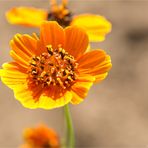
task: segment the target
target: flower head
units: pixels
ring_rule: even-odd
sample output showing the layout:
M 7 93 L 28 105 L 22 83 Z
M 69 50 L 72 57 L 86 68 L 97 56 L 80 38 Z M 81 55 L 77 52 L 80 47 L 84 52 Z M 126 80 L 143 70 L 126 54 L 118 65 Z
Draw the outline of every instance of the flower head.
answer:
M 53 129 L 51 129 L 44 125 L 38 125 L 37 127 L 33 128 L 28 128 L 24 130 L 24 136 L 25 144 L 21 145 L 20 148 L 59 148 L 59 146 L 60 148 L 59 139 L 56 133 Z
M 23 105 L 28 108 L 39 108 L 50 109 L 62 106 L 70 102 L 74 104 L 78 104 L 83 101 L 87 94 L 90 88 L 94 82 L 98 82 L 102 80 L 106 77 L 108 72 L 111 67 L 111 61 L 110 56 L 100 49 L 94 50 L 90 52 L 86 52 L 87 47 L 89 42 L 88 37 L 84 30 L 75 26 L 71 26 L 64 29 L 55 22 L 51 21 L 51 22 L 46 21 L 41 25 L 40 34 L 40 39 L 34 33 L 33 36 L 17 34 L 13 38 L 10 43 L 11 49 L 10 54 L 14 61 L 12 62 L 3 64 L 3 68 L 0 71 L 1 80 L 9 87 L 13 89 L 16 99 L 20 101 Z
M 16 24 L 34 27 L 40 27 L 43 21 L 47 20 L 50 21 L 57 21 L 61 26 L 66 27 L 71 25 L 75 25 L 79 27 L 81 27 L 87 32 L 90 41 L 102 41 L 105 39 L 105 35 L 109 33 L 111 30 L 111 26 L 110 22 L 106 20 L 103 16 L 91 14 L 83 14 L 75 16 L 72 13 L 68 8 L 67 6 L 68 0 L 62 0 L 62 4 L 58 5 L 56 1 L 57 0 L 51 0 L 51 7 L 50 11 L 39 9 L 38 9 L 31 7 L 15 7 L 10 10 L 6 13 L 6 15 L 8 22 L 12 24 Z

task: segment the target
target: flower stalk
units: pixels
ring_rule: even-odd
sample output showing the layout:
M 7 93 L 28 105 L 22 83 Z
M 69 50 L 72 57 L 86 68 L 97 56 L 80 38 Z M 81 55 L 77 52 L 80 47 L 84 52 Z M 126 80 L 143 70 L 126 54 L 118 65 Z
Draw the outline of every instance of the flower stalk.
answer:
M 74 148 L 75 146 L 75 140 L 74 131 L 71 115 L 70 110 L 68 105 L 65 105 L 64 108 L 64 112 L 66 124 L 66 148 Z

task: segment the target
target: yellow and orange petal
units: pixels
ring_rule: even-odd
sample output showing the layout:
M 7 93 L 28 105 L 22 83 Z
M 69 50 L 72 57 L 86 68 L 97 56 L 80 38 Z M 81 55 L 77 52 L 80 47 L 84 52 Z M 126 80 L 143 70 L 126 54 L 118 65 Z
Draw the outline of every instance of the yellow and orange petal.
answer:
M 84 75 L 79 76 L 76 83 L 72 86 L 71 91 L 73 97 L 72 98 L 71 103 L 74 104 L 78 104 L 82 102 L 85 98 L 87 95 L 89 90 L 93 84 L 93 83 L 95 80 L 96 79 L 92 76 L 88 75 L 84 74 L 86 75 L 82 74 Z
M 65 105 L 69 103 L 78 104 L 83 101 L 87 94 L 90 88 L 95 81 L 101 81 L 106 77 L 108 72 L 111 67 L 111 63 L 110 56 L 106 54 L 103 50 L 95 50 L 90 52 L 86 52 L 88 45 L 88 37 L 84 30 L 80 28 L 74 26 L 68 27 L 64 29 L 55 22 L 49 22 L 47 21 L 42 24 L 40 31 L 40 39 L 34 34 L 33 36 L 16 34 L 10 43 L 11 47 L 11 51 L 10 53 L 14 61 L 13 62 L 4 64 L 2 69 L 0 71 L 1 80 L 9 87 L 14 91 L 15 98 L 21 102 L 23 106 L 32 109 L 39 108 L 50 109 L 60 107 Z
M 42 124 L 34 128 L 28 128 L 24 130 L 24 136 L 25 144 L 21 145 L 20 148 L 42 148 L 46 147 L 53 148 L 59 148 L 60 146 L 59 138 L 57 134 L 53 129 L 49 128 L 46 126 Z
M 75 25 L 79 27 L 82 27 L 87 33 L 89 37 L 89 40 L 92 41 L 103 41 L 105 38 L 106 34 L 108 34 L 111 30 L 111 23 L 104 17 L 99 15 L 89 14 L 83 14 L 81 15 L 75 16 L 72 21 L 71 24 L 71 25 Z
M 88 52 L 81 56 L 82 57 L 78 59 L 79 66 L 78 66 L 80 74 L 81 73 L 86 74 L 90 74 L 90 75 L 95 77 L 95 82 L 99 82 L 106 78 L 107 75 L 109 70 L 110 70 L 112 66 L 111 61 L 111 59 L 109 55 L 107 55 L 105 51 L 100 49 L 96 50 L 95 50 Z M 93 58 L 90 58 L 91 57 Z
M 79 28 L 80 27 L 71 26 L 66 28 L 65 29 L 65 50 L 69 52 L 68 53 L 75 57 L 76 59 L 82 55 L 84 54 L 84 53 L 87 49 L 89 45 L 88 43 L 89 43 L 88 37 L 84 30 Z
M 64 95 L 55 99 L 51 98 L 51 96 L 48 96 L 45 92 L 44 94 L 44 90 L 37 88 L 31 89 L 33 90 L 28 89 L 27 83 L 26 85 L 17 85 L 17 87 L 15 87 L 14 91 L 14 95 L 17 100 L 20 101 L 23 106 L 30 109 L 42 108 L 45 109 L 51 109 L 61 107 L 67 104 L 71 101 L 72 97 L 72 95 L 68 90 L 67 92 L 63 94 Z M 52 93 L 56 93 L 54 89 L 48 91 L 52 91 Z
M 22 25 L 30 27 L 40 27 L 43 22 L 43 21 L 47 20 L 48 12 L 44 10 L 31 7 L 15 7 L 11 9 L 6 13 L 6 17 L 9 23 L 12 24 Z
M 65 33 L 62 27 L 57 24 L 59 23 L 51 22 L 52 26 L 51 24 L 50 26 L 48 21 L 45 21 L 42 25 L 40 29 L 40 40 L 42 44 L 42 45 L 44 48 L 48 45 L 52 45 L 53 48 L 58 48 L 59 45 L 64 46 L 65 42 Z

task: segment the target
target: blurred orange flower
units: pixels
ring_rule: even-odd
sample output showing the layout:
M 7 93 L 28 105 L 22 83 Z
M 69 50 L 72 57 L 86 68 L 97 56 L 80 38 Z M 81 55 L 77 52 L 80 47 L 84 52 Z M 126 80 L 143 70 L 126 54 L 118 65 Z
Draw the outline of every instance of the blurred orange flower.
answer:
M 19 147 L 21 148 L 60 148 L 60 145 L 58 136 L 54 130 L 47 127 L 48 126 L 42 125 L 38 125 L 37 127 L 33 128 L 28 128 L 24 130 L 24 138 L 25 142 L 24 144 Z
M 109 33 L 111 30 L 111 23 L 104 18 L 103 16 L 91 14 L 86 14 L 78 15 L 73 17 L 72 13 L 70 11 L 67 7 L 67 2 L 66 0 L 62 0 L 62 4 L 58 6 L 56 0 L 51 0 L 51 9 L 49 12 L 46 10 L 39 9 L 31 7 L 15 7 L 10 10 L 6 13 L 6 17 L 9 23 L 14 24 L 24 25 L 30 27 L 40 27 L 42 23 L 44 20 L 53 21 L 57 21 L 61 26 L 65 27 L 71 25 L 75 25 L 79 27 L 82 27 L 87 32 L 90 41 L 102 41 L 105 39 L 105 35 Z
M 83 101 L 87 94 L 90 88 L 94 82 L 99 82 L 107 76 L 108 72 L 111 67 L 111 61 L 110 56 L 100 49 L 94 50 L 90 52 L 86 52 L 87 47 L 89 42 L 88 37 L 84 30 L 75 26 L 70 26 L 64 29 L 56 22 L 52 21 L 46 21 L 41 25 L 40 32 L 40 37 L 39 39 L 35 33 L 33 36 L 17 34 L 13 38 L 10 43 L 11 49 L 10 54 L 14 60 L 13 62 L 3 64 L 3 69 L 0 70 L 0 74 L 2 82 L 5 84 L 12 89 L 13 89 L 16 99 L 20 101 L 25 107 L 33 109 L 34 108 L 39 108 L 50 109 L 62 106 L 70 102 L 74 104 L 78 104 Z

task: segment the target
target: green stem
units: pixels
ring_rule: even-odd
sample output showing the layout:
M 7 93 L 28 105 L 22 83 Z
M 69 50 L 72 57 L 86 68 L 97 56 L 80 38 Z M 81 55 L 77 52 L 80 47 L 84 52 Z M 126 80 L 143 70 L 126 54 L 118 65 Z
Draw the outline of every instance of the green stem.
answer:
M 66 122 L 66 128 L 67 132 L 66 130 L 67 133 L 66 138 L 66 142 L 67 148 L 74 148 L 75 141 L 74 132 L 72 120 L 69 107 L 70 106 L 66 105 L 64 107 L 64 111 Z

